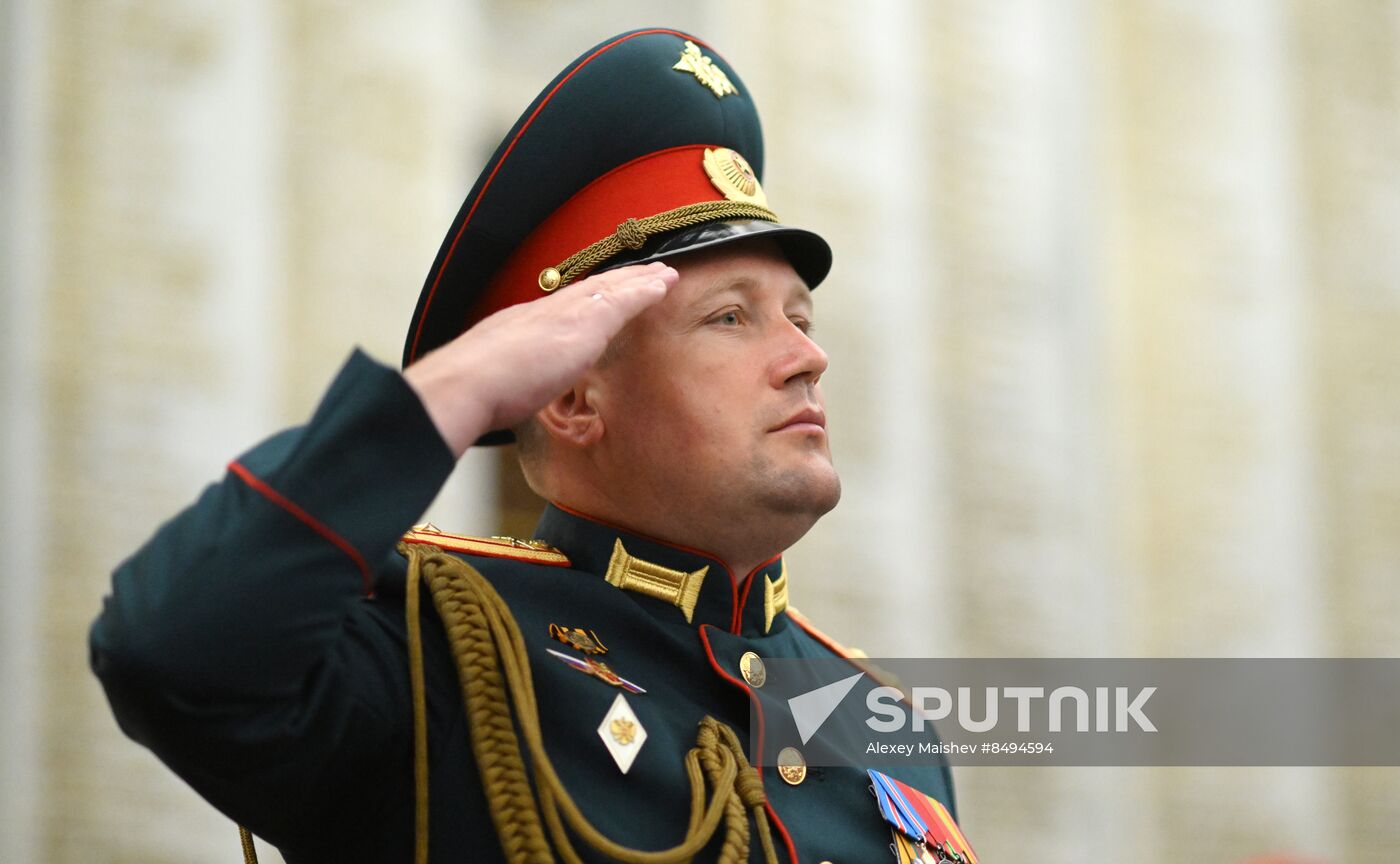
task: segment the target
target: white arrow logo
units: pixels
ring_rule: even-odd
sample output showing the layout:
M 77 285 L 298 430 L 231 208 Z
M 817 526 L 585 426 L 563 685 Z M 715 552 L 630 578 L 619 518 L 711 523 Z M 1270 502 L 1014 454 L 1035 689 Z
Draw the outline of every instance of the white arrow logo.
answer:
M 807 743 L 816 733 L 854 686 L 864 673 L 856 674 L 789 699 L 788 703 L 803 745 Z

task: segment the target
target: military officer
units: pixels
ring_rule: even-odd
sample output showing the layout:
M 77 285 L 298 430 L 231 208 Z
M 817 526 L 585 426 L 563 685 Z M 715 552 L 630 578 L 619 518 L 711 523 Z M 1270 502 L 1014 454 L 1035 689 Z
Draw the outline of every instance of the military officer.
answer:
M 229 463 L 227 474 L 123 564 L 91 636 L 91 659 L 121 725 L 217 807 L 298 862 L 524 860 L 867 862 L 903 852 L 891 839 L 887 788 L 859 769 L 808 766 L 795 746 L 767 765 L 757 741 L 783 723 L 761 699 L 765 658 L 828 658 L 846 653 L 788 607 L 789 574 L 781 554 L 838 500 L 819 381 L 829 359 L 812 339 L 813 291 L 829 271 L 830 249 L 818 235 L 779 222 L 762 190 L 763 146 L 757 115 L 742 79 L 708 43 L 681 31 L 659 28 L 623 33 L 582 54 L 542 91 L 503 140 L 465 200 L 428 275 L 407 335 L 401 374 L 354 352 L 306 425 L 276 435 Z M 550 501 L 532 540 L 479 539 L 414 526 L 465 449 L 519 437 L 526 478 Z M 952 784 L 945 767 L 909 767 L 899 778 L 930 820 L 953 822 Z M 971 859 L 952 833 L 936 853 Z

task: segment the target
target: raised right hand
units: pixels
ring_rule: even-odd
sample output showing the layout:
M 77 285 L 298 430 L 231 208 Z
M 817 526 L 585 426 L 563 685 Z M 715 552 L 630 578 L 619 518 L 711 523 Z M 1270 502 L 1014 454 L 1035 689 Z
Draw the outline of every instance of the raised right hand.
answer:
M 521 423 L 570 386 L 599 359 L 609 343 L 630 319 L 661 300 L 678 279 L 678 272 L 661 262 L 624 267 L 589 277 L 532 302 L 514 305 L 487 317 L 449 343 L 422 357 L 404 372 L 405 379 L 418 394 L 428 414 L 455 456 L 460 456 L 481 434 Z

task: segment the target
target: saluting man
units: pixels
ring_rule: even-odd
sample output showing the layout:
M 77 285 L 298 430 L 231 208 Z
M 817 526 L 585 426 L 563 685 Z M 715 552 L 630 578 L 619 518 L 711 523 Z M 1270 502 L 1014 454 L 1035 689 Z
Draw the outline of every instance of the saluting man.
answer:
M 763 733 L 764 658 L 829 658 L 843 651 L 786 607 L 789 577 L 781 554 L 839 501 L 820 382 L 829 358 L 812 338 L 813 291 L 830 270 L 831 250 L 817 234 L 780 223 L 762 190 L 763 146 L 756 109 L 740 77 L 707 42 L 673 29 L 643 29 L 611 38 L 571 62 L 527 108 L 485 167 L 449 230 L 421 294 L 407 335 L 402 374 L 354 353 L 307 424 L 274 436 L 229 464 L 229 472 L 121 566 L 91 636 L 92 662 L 121 725 L 222 811 L 279 847 L 289 862 L 409 861 L 879 861 L 884 856 L 976 861 L 955 827 L 951 781 L 945 767 L 908 767 L 899 786 L 948 826 L 946 843 L 895 843 L 865 771 L 808 766 L 797 747 L 770 764 L 749 764 L 750 745 Z M 516 439 L 529 484 L 550 502 L 532 540 L 477 540 L 415 525 L 466 448 Z

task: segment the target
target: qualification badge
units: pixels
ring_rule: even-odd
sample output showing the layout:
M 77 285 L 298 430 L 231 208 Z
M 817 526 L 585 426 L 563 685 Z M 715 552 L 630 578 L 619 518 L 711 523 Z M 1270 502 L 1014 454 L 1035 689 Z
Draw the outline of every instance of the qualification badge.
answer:
M 619 693 L 597 729 L 598 734 L 622 773 L 628 772 L 647 737 L 647 733 L 631 708 L 623 694 Z

